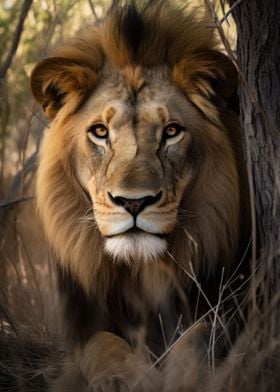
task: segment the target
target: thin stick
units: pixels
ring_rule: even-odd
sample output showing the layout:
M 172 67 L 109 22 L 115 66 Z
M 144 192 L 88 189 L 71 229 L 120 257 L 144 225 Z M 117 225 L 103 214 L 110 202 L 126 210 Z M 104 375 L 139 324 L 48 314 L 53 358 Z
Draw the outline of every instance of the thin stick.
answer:
M 233 11 L 243 0 L 237 0 L 230 8 L 221 19 L 220 21 L 221 25 Z
M 24 23 L 30 8 L 32 4 L 33 0 L 25 0 L 22 7 L 17 26 L 15 32 L 11 47 L 4 62 L 0 68 L 0 80 L 5 78 L 7 72 L 12 62 L 14 56 L 17 50 L 23 30 Z
M 11 208 L 18 204 L 32 200 L 34 200 L 34 196 L 30 196 L 32 197 L 26 197 L 14 200 L 7 202 L 5 202 L 0 204 L 0 208 Z
M 92 0 L 88 0 L 89 5 L 96 20 L 97 20 L 99 19 L 94 6 L 92 2 Z

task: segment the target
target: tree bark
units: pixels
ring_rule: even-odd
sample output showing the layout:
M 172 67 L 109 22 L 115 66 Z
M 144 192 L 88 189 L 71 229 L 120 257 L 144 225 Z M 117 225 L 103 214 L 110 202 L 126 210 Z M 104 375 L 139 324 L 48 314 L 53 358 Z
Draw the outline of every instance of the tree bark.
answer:
M 246 148 L 247 158 L 251 166 L 255 191 L 255 200 L 260 244 L 261 248 L 272 251 L 274 256 L 279 255 L 280 225 L 280 205 L 279 201 L 280 193 L 280 101 L 279 97 L 280 83 L 280 0 L 243 0 L 234 8 L 233 13 L 237 26 L 237 55 L 243 81 L 240 87 L 241 122 L 243 129 Z M 233 6 L 237 2 L 231 0 L 229 5 Z

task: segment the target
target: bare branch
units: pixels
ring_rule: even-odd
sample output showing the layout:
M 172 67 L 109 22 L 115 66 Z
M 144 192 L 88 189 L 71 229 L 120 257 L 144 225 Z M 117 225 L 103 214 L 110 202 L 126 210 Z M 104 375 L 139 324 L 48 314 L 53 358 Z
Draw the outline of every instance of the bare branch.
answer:
M 4 198 L 0 204 L 0 224 L 4 224 L 5 218 L 6 218 L 6 214 L 9 210 L 12 207 L 18 203 L 18 200 L 29 201 L 24 198 L 18 196 L 19 192 L 23 179 L 25 179 L 28 174 L 32 173 L 36 165 L 37 156 L 37 152 L 34 152 L 28 159 L 25 163 L 23 168 L 15 175 L 9 188 L 6 193 Z
M 15 32 L 11 47 L 4 62 L 0 68 L 0 80 L 5 78 L 7 72 L 12 62 L 14 56 L 17 50 L 23 30 L 24 23 L 27 16 L 29 10 L 32 4 L 33 0 L 25 0 L 22 7 L 17 26 Z
M 88 0 L 89 5 L 96 20 L 97 20 L 99 19 L 97 14 L 93 3 L 92 0 Z
M 237 0 L 230 8 L 225 14 L 220 21 L 221 25 L 225 20 L 226 22 L 227 18 L 233 11 L 243 0 Z
M 13 207 L 18 204 L 29 201 L 34 200 L 34 196 L 30 196 L 32 197 L 26 197 L 14 200 L 8 202 L 0 203 L 0 209 L 3 208 L 9 208 Z

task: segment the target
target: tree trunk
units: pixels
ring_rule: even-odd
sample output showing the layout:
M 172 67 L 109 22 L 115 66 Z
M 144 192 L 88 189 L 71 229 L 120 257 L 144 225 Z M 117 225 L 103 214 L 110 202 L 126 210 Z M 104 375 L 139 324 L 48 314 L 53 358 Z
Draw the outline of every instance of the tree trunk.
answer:
M 280 87 L 280 0 L 243 0 L 235 7 L 233 12 L 237 27 L 238 40 L 237 45 L 238 62 L 244 79 L 241 83 L 240 92 L 241 118 L 248 162 L 253 176 L 253 183 L 255 190 L 255 203 L 260 244 L 262 249 L 273 253 L 273 258 L 279 254 L 280 226 L 280 207 L 279 203 L 280 191 L 280 103 L 279 95 Z M 276 267 L 280 276 L 280 265 Z M 229 0 L 232 6 L 236 1 Z

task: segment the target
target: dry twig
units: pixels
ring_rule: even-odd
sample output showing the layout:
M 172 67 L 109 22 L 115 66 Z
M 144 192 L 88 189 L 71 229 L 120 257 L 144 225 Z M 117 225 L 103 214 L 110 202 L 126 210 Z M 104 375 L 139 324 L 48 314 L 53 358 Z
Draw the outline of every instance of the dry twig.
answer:
M 93 3 L 92 0 L 88 0 L 89 5 L 94 16 L 97 21 L 99 18 L 97 14 Z
M 7 72 L 12 62 L 14 56 L 17 50 L 23 30 L 24 23 L 30 8 L 32 4 L 33 0 L 25 0 L 23 4 L 18 22 L 15 32 L 11 47 L 4 62 L 0 68 L 0 80 L 5 78 Z
M 237 6 L 238 5 L 244 0 L 237 0 L 224 15 L 221 19 L 220 22 L 221 24 L 225 21 L 227 20 L 228 16 L 232 14 L 233 11 Z

